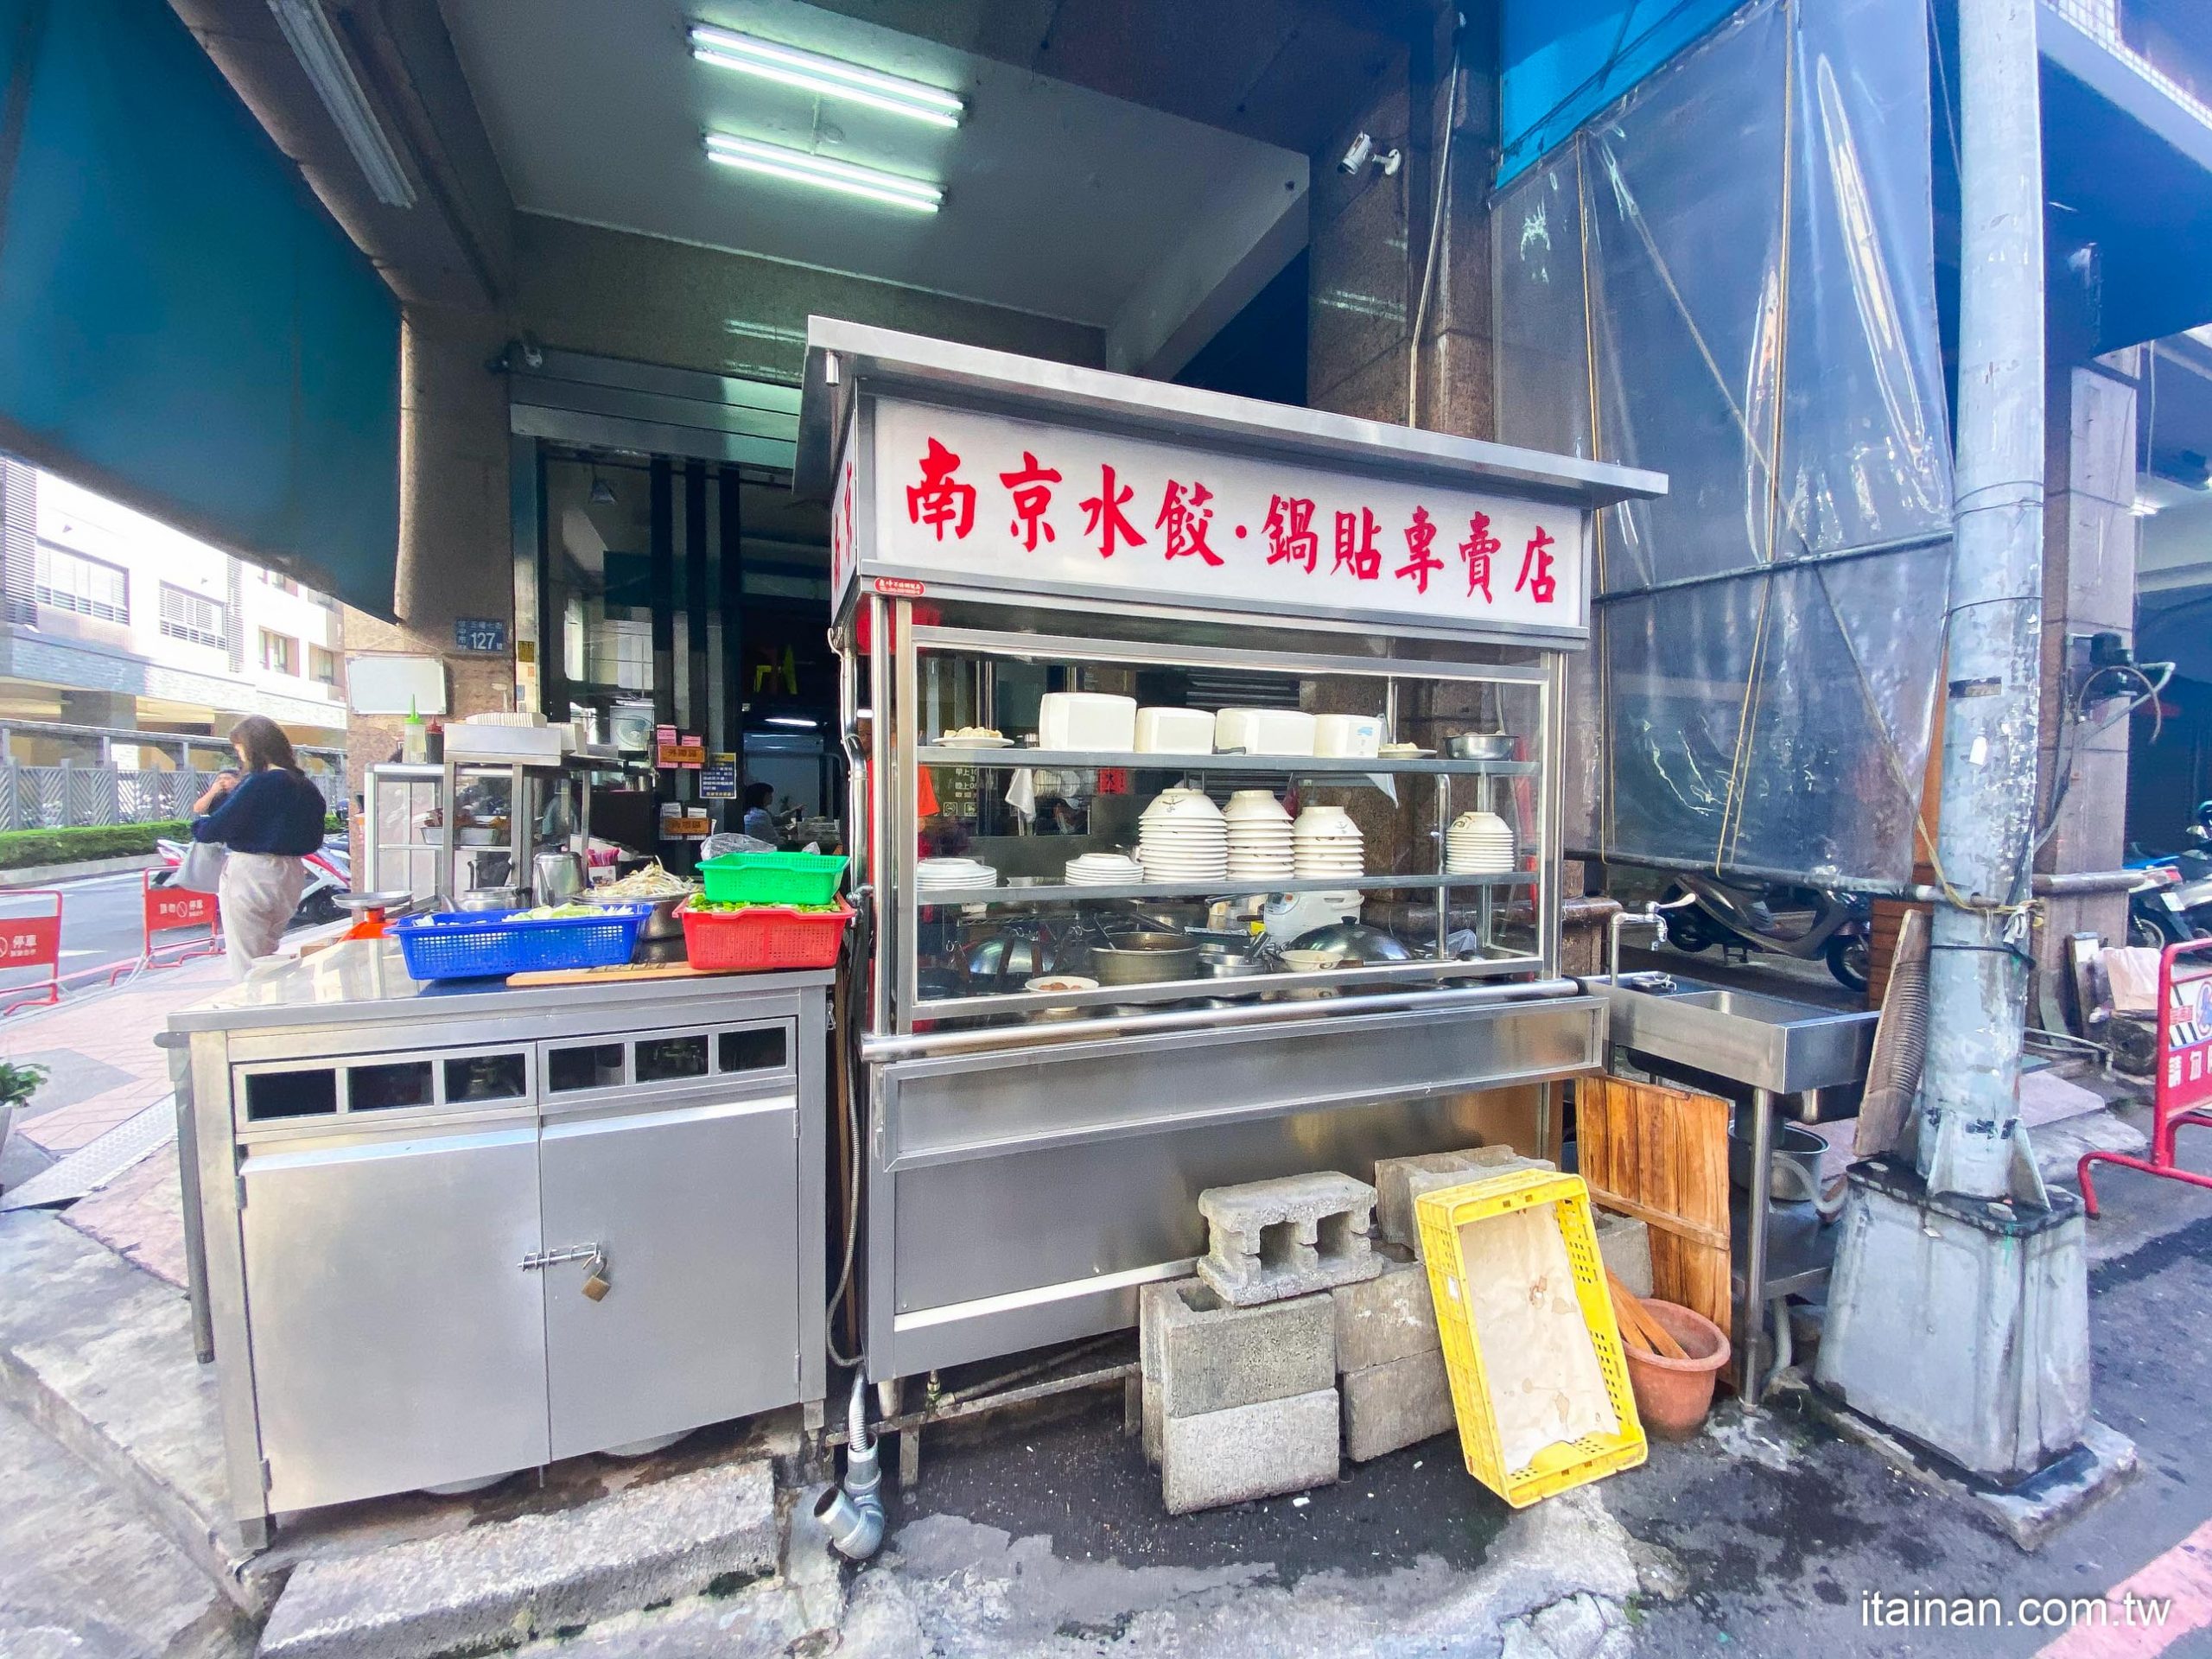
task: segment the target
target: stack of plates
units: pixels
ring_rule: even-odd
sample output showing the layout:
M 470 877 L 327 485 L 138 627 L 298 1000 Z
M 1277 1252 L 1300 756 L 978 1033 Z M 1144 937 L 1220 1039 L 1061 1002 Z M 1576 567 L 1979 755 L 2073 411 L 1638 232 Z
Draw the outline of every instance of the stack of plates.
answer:
M 1142 883 L 1144 872 L 1137 859 L 1117 853 L 1090 853 L 1067 861 L 1064 870 L 1067 884 L 1099 886 Z
M 1501 817 L 1492 812 L 1475 810 L 1464 813 L 1448 827 L 1445 872 L 1454 874 L 1510 873 L 1516 867 L 1515 839 L 1511 829 Z
M 1294 824 L 1294 868 L 1298 878 L 1359 877 L 1364 874 L 1363 839 L 1358 830 L 1343 809 L 1332 806 L 1311 806 L 1302 812 Z
M 1237 881 L 1251 881 L 1291 876 L 1295 873 L 1292 817 L 1269 790 L 1255 789 L 1235 791 L 1224 813 L 1228 832 L 1228 875 Z
M 998 870 L 976 860 L 961 857 L 923 858 L 916 866 L 916 885 L 918 895 L 925 903 L 930 901 L 931 894 L 943 891 L 995 887 L 1001 882 Z
M 1229 828 L 1220 810 L 1199 791 L 1179 788 L 1165 791 L 1140 817 L 1139 859 L 1147 881 L 1179 884 L 1224 880 L 1228 876 Z

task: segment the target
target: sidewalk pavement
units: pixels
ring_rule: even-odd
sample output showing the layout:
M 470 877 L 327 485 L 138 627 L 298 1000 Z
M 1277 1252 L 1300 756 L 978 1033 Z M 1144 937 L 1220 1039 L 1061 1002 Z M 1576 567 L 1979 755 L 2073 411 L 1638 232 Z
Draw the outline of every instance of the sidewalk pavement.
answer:
M 225 961 L 218 957 L 145 972 L 115 989 L 85 993 L 49 1009 L 24 1012 L 0 1023 L 0 1053 L 11 1062 L 43 1064 L 51 1071 L 48 1084 L 18 1115 L 11 1137 L 26 1144 L 9 1155 L 10 1174 L 22 1179 L 29 1160 L 49 1160 L 77 1150 L 172 1094 L 168 1052 L 155 1044 L 172 1013 L 213 996 L 232 982 Z M 175 1142 L 172 1141 L 101 1190 L 68 1208 L 62 1218 L 149 1273 L 180 1288 L 186 1279 Z

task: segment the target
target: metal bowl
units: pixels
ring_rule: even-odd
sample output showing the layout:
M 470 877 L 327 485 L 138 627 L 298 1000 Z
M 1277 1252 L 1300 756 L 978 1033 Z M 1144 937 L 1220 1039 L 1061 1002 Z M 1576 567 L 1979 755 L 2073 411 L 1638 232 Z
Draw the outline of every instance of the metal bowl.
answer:
M 463 912 L 489 912 L 511 911 L 524 907 L 529 902 L 526 890 L 508 887 L 488 887 L 468 890 L 461 894 L 456 902 L 455 910 Z
M 1113 934 L 1110 944 L 1092 946 L 1092 975 L 1103 985 L 1128 985 L 1173 981 L 1194 977 L 1199 948 L 1180 933 L 1139 931 Z
M 1503 760 L 1510 757 L 1515 739 L 1511 734 L 1488 734 L 1469 733 L 1452 736 L 1446 741 L 1446 752 L 1451 758 L 1473 760 Z
M 1272 970 L 1267 960 L 1245 954 L 1201 949 L 1197 964 L 1198 978 L 1225 980 L 1267 975 Z

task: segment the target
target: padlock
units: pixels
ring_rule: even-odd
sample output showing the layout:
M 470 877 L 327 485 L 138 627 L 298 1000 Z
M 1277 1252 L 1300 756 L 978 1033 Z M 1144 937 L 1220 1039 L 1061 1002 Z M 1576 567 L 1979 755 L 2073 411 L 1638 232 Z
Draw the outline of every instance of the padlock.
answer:
M 595 1302 L 602 1300 L 611 1289 L 611 1281 L 607 1274 L 607 1262 L 605 1251 L 595 1252 L 588 1262 L 582 1288 L 587 1298 Z

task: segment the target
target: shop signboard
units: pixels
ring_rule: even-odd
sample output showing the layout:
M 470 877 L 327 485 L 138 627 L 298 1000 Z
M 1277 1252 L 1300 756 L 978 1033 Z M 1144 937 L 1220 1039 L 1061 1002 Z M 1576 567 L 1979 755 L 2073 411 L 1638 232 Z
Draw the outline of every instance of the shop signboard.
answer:
M 833 586 L 860 563 L 877 590 L 912 594 L 944 585 L 1144 599 L 1255 613 L 1351 617 L 1438 629 L 1579 636 L 1586 626 L 1586 512 L 1581 507 L 1396 475 L 1370 474 L 1314 462 L 1058 425 L 968 410 L 879 398 L 872 408 L 871 478 L 863 485 L 852 434 L 841 452 L 832 505 Z

